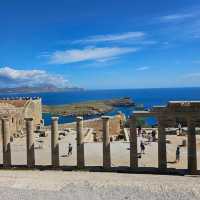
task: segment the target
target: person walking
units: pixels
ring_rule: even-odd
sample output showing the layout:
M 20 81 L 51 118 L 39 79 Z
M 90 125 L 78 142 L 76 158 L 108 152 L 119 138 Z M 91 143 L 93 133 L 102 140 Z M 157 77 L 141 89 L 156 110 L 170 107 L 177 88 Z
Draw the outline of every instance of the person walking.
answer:
M 142 131 L 142 129 L 140 125 L 138 127 L 138 136 L 140 136 Z
M 145 151 L 145 146 L 143 142 L 144 141 L 141 141 L 140 145 L 141 151 L 141 155 L 143 153 L 144 155 Z
M 180 160 L 180 148 L 181 147 L 177 146 L 176 153 L 176 162 L 179 162 Z
M 154 130 L 153 129 L 151 135 L 152 133 L 152 141 L 155 142 L 156 140 L 156 131 Z
M 182 126 L 180 122 L 178 125 L 179 136 L 182 132 Z
M 68 156 L 72 155 L 72 147 L 71 143 L 69 143 L 68 150 Z

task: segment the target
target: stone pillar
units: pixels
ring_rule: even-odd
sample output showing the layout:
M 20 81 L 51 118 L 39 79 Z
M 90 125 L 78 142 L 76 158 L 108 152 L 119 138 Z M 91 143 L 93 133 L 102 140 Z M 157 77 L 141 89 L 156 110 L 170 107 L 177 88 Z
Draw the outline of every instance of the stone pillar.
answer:
M 26 133 L 27 149 L 27 163 L 28 167 L 34 167 L 35 165 L 35 160 L 34 143 L 35 139 L 34 132 L 33 118 L 27 118 L 25 119 L 26 121 Z
M 166 146 L 166 136 L 164 119 L 158 119 L 158 165 L 159 169 L 164 170 L 167 168 L 167 163 Z
M 77 167 L 80 168 L 84 168 L 85 164 L 84 153 L 84 141 L 83 126 L 83 117 L 77 117 L 76 119 L 77 121 L 77 125 L 76 123 L 77 127 L 76 126 L 77 130 Z
M 103 123 L 103 167 L 108 169 L 109 168 L 111 167 L 111 161 L 110 146 L 109 128 L 109 121 L 110 117 L 108 116 L 104 116 L 102 117 Z
M 130 167 L 133 168 L 137 168 L 138 166 L 138 157 L 137 153 L 138 155 L 137 148 L 137 133 L 136 122 L 136 118 L 133 114 L 133 116 L 131 116 L 130 123 Z
M 51 150 L 52 160 L 52 164 L 54 167 L 59 166 L 59 148 L 58 139 L 59 135 L 58 130 L 58 119 L 60 118 L 56 117 L 52 117 L 51 132 Z
M 196 139 L 195 124 L 193 123 L 191 119 L 189 119 L 188 122 L 188 138 L 187 136 L 188 140 L 188 169 L 191 174 L 195 174 L 197 170 L 197 160 L 196 143 Z
M 7 118 L 3 118 L 2 121 L 2 128 L 3 144 L 3 165 L 8 166 L 8 167 L 11 166 L 11 154 L 10 133 L 10 126 L 9 119 Z

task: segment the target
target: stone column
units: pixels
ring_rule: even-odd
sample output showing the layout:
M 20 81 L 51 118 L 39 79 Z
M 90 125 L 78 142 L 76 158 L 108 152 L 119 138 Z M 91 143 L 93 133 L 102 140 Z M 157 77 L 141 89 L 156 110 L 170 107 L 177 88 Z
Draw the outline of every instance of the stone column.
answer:
M 3 118 L 2 121 L 2 128 L 3 144 L 3 165 L 8 166 L 8 167 L 11 166 L 11 154 L 10 133 L 10 126 L 9 119 L 7 118 Z
M 188 169 L 191 174 L 195 174 L 197 170 L 197 160 L 196 143 L 196 139 L 195 124 L 193 123 L 191 119 L 189 119 L 188 122 L 188 138 L 187 136 L 188 140 Z
M 110 117 L 108 116 L 104 116 L 102 117 L 103 123 L 103 167 L 106 168 L 110 168 L 111 166 L 111 161 L 110 146 L 109 128 L 109 121 Z
M 84 141 L 83 126 L 83 117 L 77 117 L 76 119 L 77 121 L 77 125 L 76 123 L 77 127 L 76 126 L 77 130 L 77 167 L 80 168 L 84 168 L 85 164 L 84 153 Z
M 138 155 L 137 148 L 137 133 L 136 122 L 136 118 L 133 114 L 133 116 L 131 116 L 130 123 L 130 167 L 133 168 L 137 168 L 138 166 L 138 157 L 137 153 Z
M 164 170 L 167 168 L 167 163 L 166 146 L 166 136 L 164 119 L 158 119 L 158 165 L 159 169 Z
M 28 167 L 34 167 L 35 165 L 35 159 L 34 144 L 35 138 L 34 133 L 33 118 L 27 118 L 25 119 L 26 121 L 26 133 L 27 149 L 27 163 Z
M 60 118 L 56 117 L 52 117 L 51 132 L 51 149 L 52 161 L 52 165 L 56 167 L 57 166 L 59 166 L 59 148 L 58 139 L 59 135 L 58 130 L 58 119 Z

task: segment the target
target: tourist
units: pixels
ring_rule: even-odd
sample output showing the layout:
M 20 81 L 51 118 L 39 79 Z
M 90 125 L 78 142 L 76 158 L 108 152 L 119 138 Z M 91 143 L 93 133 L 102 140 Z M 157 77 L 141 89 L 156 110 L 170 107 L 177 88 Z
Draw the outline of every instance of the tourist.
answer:
M 146 135 L 146 131 L 144 130 L 142 130 L 142 137 L 143 139 Z
M 142 129 L 140 125 L 138 127 L 138 136 L 140 136 Z
M 72 155 L 72 146 L 69 142 L 68 151 L 68 156 Z
M 179 162 L 180 160 L 180 148 L 181 147 L 177 146 L 176 153 L 176 162 Z
M 182 126 L 180 122 L 178 125 L 179 135 L 182 133 Z
M 151 141 L 151 137 L 152 139 L 151 134 L 151 132 L 148 132 L 147 136 L 148 142 L 149 144 Z
M 145 147 L 143 141 L 141 141 L 140 145 L 141 151 L 141 155 L 143 153 L 144 155 L 145 151 Z
M 152 141 L 155 142 L 156 140 L 156 131 L 154 130 L 153 129 L 151 134 L 152 136 Z

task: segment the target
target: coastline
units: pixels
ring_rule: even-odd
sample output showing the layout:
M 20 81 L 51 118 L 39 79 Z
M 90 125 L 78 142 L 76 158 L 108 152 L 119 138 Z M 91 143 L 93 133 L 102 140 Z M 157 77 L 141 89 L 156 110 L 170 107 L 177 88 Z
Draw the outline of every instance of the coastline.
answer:
M 125 97 L 123 98 L 114 99 L 104 100 L 91 101 L 76 103 L 72 104 L 54 105 L 43 105 L 43 113 L 47 113 L 52 115 L 63 116 L 92 116 L 96 115 L 97 117 L 98 115 L 100 116 L 106 113 L 111 112 L 113 111 L 115 107 L 134 107 L 135 105 L 134 101 L 129 97 Z

